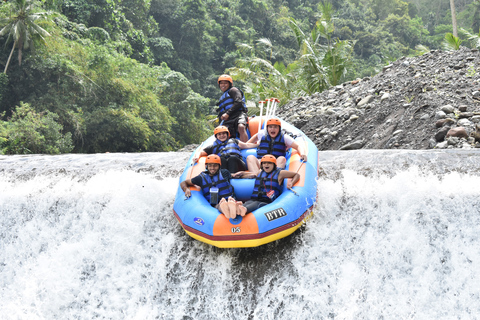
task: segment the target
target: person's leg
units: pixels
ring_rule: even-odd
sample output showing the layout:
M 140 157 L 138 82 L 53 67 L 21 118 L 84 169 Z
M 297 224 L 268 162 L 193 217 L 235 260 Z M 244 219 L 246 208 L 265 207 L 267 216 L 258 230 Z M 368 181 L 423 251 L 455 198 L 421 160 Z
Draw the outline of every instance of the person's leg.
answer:
M 243 205 L 246 209 L 246 213 L 252 212 L 257 209 L 266 205 L 267 205 L 267 203 L 259 201 L 253 200 L 247 200 Z
M 277 158 L 277 167 L 281 169 L 285 169 L 286 163 L 286 158 L 282 156 L 281 156 Z
M 260 163 L 256 156 L 252 155 L 248 155 L 246 161 L 247 159 L 247 165 L 248 171 L 257 175 L 260 170 Z
M 231 218 L 230 217 L 230 214 L 228 202 L 225 198 L 222 198 L 219 203 L 216 207 L 222 214 L 224 214 L 227 219 Z
M 237 211 L 236 209 L 236 214 L 242 216 L 242 217 L 245 216 L 246 212 L 247 212 L 247 208 L 243 206 L 242 202 L 241 201 L 237 201 L 236 203 L 237 207 L 236 205 Z
M 247 133 L 245 124 L 239 124 L 237 128 L 239 135 L 239 137 L 240 141 L 245 142 L 249 141 L 248 140 L 248 135 Z
M 235 173 L 239 171 L 243 171 L 247 170 L 247 168 L 245 162 L 240 158 L 236 156 L 232 156 L 227 159 L 228 164 L 227 167 L 227 168 L 231 173 Z
M 247 114 L 244 113 L 239 117 L 237 125 L 237 130 L 239 134 L 239 137 L 240 141 L 245 142 L 249 141 L 248 140 L 247 127 L 248 122 L 248 118 Z
M 235 219 L 235 218 L 237 214 L 237 210 L 236 205 L 237 207 L 236 201 L 233 197 L 229 197 L 227 203 L 228 201 L 229 216 L 230 218 Z
M 227 169 L 228 167 L 228 159 L 226 159 L 226 158 L 222 156 L 221 158 L 220 156 L 221 162 L 221 169 Z

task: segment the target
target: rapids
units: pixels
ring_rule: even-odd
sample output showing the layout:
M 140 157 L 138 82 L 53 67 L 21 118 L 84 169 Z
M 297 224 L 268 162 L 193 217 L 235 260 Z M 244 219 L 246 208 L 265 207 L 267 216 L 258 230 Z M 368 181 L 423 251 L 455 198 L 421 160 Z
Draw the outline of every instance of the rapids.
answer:
M 257 248 L 241 249 L 219 249 L 189 238 L 175 219 L 172 210 L 179 177 L 189 157 L 187 153 L 0 156 L 0 319 L 356 319 L 466 319 L 480 315 L 480 152 L 476 150 L 434 151 L 361 150 L 357 151 L 320 151 L 321 170 L 318 181 L 318 204 L 310 221 L 290 237 Z

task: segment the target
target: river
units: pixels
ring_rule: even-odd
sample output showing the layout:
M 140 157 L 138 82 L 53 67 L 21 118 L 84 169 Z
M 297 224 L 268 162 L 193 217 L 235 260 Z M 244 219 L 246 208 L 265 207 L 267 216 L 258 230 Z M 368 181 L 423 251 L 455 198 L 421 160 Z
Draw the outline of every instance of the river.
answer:
M 480 154 L 478 150 L 417 151 L 361 150 L 359 151 L 320 151 L 321 170 L 318 182 L 318 204 L 310 221 L 291 236 L 257 248 L 239 249 L 219 249 L 192 239 L 181 229 L 172 212 L 178 178 L 189 156 L 183 153 L 0 156 L 0 319 L 338 319 L 472 319 L 480 315 Z

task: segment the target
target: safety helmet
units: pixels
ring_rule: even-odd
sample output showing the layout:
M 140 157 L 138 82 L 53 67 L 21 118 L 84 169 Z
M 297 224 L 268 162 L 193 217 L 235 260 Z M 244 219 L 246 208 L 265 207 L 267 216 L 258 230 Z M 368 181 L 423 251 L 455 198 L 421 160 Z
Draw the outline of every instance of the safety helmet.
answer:
M 268 155 L 266 155 L 262 157 L 260 162 L 262 163 L 265 162 L 270 162 L 275 164 L 275 165 L 277 164 L 277 160 L 276 160 L 275 156 L 267 154 Z
M 230 82 L 230 85 L 233 85 L 233 81 L 232 77 L 226 74 L 224 74 L 220 76 L 217 81 L 219 85 L 220 83 L 220 81 L 226 81 Z
M 210 154 L 212 155 L 207 156 L 205 163 L 208 164 L 217 164 L 221 165 L 221 160 L 219 156 L 215 154 Z
M 278 125 L 281 129 L 281 121 L 277 118 L 272 118 L 267 120 L 267 124 L 266 124 L 267 126 L 272 125 Z
M 230 137 L 230 134 L 228 128 L 225 126 L 219 126 L 214 129 L 214 136 L 216 137 L 217 134 L 222 132 L 226 132 L 228 137 Z

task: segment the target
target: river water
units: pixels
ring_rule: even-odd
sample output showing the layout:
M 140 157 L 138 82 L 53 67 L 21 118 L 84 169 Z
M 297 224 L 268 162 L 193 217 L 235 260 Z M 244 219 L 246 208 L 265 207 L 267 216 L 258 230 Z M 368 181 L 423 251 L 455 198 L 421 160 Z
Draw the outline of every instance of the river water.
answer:
M 102 154 L 91 155 L 27 156 L 0 156 L 0 319 L 356 319 L 472 319 L 480 315 L 480 154 L 477 150 L 457 151 L 407 151 L 366 150 L 362 151 L 320 151 L 319 201 L 311 220 L 290 237 L 257 248 L 239 249 L 219 249 L 192 239 L 181 229 L 172 212 L 178 178 L 188 158 L 188 153 Z

